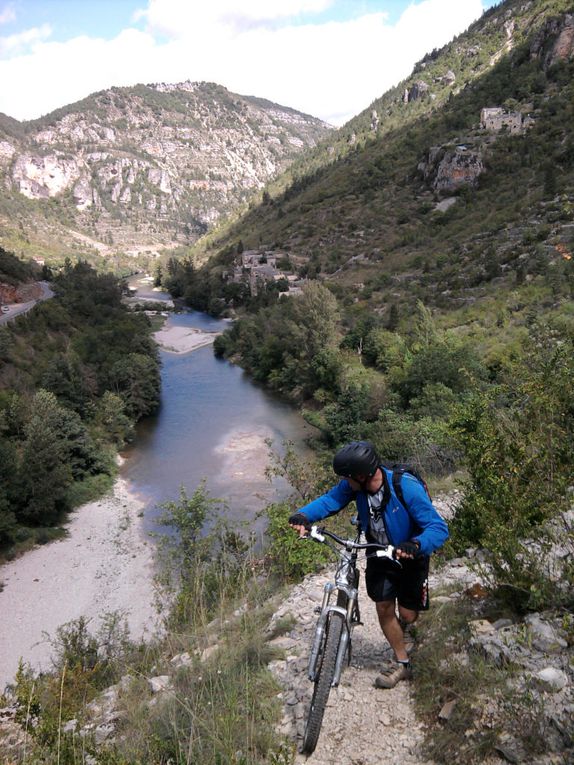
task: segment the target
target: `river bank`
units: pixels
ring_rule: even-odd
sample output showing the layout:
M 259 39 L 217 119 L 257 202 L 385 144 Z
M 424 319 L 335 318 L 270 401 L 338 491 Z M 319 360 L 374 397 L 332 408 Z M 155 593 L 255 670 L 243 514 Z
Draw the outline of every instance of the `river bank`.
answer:
M 222 332 L 205 331 L 190 327 L 169 325 L 165 326 L 153 334 L 156 341 L 164 351 L 171 353 L 184 354 L 213 343 L 215 339 Z
M 109 495 L 80 507 L 71 514 L 65 539 L 37 548 L 0 568 L 2 628 L 0 635 L 0 691 L 13 679 L 21 656 L 36 670 L 47 670 L 51 667 L 52 641 L 61 625 L 83 616 L 90 621 L 90 631 L 96 631 L 104 615 L 117 611 L 124 615 L 132 638 L 137 640 L 154 630 L 158 620 L 154 605 L 154 547 L 142 530 L 143 503 L 130 492 L 126 481 L 119 477 Z

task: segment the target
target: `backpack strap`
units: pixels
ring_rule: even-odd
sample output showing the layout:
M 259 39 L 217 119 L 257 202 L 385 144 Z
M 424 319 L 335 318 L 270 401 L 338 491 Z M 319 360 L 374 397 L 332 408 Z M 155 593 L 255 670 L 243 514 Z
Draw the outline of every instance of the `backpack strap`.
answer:
M 392 474 L 392 483 L 395 494 L 404 508 L 408 510 L 404 498 L 402 487 L 402 478 L 405 471 L 400 469 L 394 468 Z
M 405 470 L 394 466 L 387 466 L 383 464 L 383 467 L 392 471 L 392 486 L 394 492 L 402 506 L 408 511 L 404 498 L 404 496 L 401 484 L 401 480 Z M 383 476 L 385 489 L 384 490 L 383 503 L 386 505 L 390 499 L 391 494 L 386 473 L 386 470 L 383 470 Z

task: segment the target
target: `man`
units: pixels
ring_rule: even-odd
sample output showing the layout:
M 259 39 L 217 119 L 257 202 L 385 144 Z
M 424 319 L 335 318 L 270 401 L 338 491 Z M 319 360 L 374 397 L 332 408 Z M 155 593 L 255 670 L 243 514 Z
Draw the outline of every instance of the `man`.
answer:
M 353 441 L 336 452 L 333 462 L 334 472 L 344 479 L 327 493 L 301 508 L 289 518 L 289 524 L 303 537 L 307 532 L 308 525 L 338 512 L 355 499 L 361 526 L 369 542 L 396 546 L 396 557 L 402 565 L 391 567 L 383 558 L 367 558 L 366 587 L 368 595 L 375 603 L 380 626 L 394 652 L 395 660 L 389 670 L 377 676 L 375 686 L 379 688 L 393 688 L 401 680 L 409 679 L 412 675 L 402 624 L 414 624 L 420 611 L 428 609 L 428 574 L 430 554 L 443 545 L 448 537 L 447 525 L 434 508 L 425 488 L 419 480 L 407 472 L 400 476 L 400 490 L 396 490 L 392 470 L 382 466 L 372 443 L 364 441 Z M 397 602 L 400 621 L 396 616 Z

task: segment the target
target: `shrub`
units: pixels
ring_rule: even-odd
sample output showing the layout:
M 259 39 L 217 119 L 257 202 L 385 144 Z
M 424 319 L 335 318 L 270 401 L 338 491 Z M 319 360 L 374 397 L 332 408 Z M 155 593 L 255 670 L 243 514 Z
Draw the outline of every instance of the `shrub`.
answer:
M 319 571 L 328 560 L 328 552 L 325 547 L 314 543 L 310 540 L 302 539 L 288 526 L 288 518 L 294 512 L 292 506 L 287 503 L 276 503 L 266 508 L 266 514 L 268 521 L 267 533 L 269 541 L 268 558 L 271 570 L 283 580 L 290 581 L 300 581 L 306 574 Z
M 458 408 L 452 422 L 452 427 L 463 452 L 469 475 L 462 504 L 452 526 L 452 538 L 456 549 L 461 550 L 470 545 L 479 545 L 490 550 L 494 587 L 511 590 L 518 608 L 539 607 L 560 597 L 521 540 L 527 536 L 539 538 L 541 525 L 565 507 L 574 463 L 574 410 L 570 389 L 574 368 L 572 339 L 547 329 L 534 327 L 524 358 L 513 366 L 506 381 L 491 391 L 477 394 Z

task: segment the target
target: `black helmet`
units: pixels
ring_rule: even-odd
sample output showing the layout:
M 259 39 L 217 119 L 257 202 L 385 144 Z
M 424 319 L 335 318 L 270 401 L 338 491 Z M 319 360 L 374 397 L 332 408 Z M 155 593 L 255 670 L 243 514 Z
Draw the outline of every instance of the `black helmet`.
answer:
M 374 474 L 379 465 L 379 459 L 373 444 L 367 441 L 353 441 L 341 448 L 335 455 L 333 461 L 333 469 L 336 474 L 343 477 L 353 477 L 360 474 L 370 477 Z

